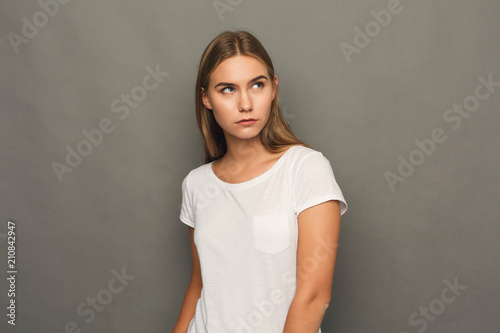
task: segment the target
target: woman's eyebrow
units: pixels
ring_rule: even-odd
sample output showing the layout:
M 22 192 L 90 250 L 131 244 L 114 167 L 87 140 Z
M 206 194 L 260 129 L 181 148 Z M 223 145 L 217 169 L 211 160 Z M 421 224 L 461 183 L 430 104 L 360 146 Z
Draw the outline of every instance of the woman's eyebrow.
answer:
M 254 78 L 249 81 L 249 83 L 253 83 L 254 82 L 262 79 L 266 79 L 267 81 L 267 77 L 263 75 L 261 75 L 259 76 Z M 236 85 L 232 83 L 220 82 L 213 87 L 216 88 L 219 86 L 234 86 Z

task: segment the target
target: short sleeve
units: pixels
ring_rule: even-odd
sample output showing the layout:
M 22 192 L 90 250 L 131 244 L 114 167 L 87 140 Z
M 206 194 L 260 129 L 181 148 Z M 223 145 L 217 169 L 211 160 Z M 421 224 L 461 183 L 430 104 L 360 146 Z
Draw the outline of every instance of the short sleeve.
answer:
M 299 162 L 295 176 L 295 205 L 297 217 L 303 210 L 330 200 L 338 200 L 339 202 L 341 215 L 345 213 L 348 207 L 346 201 L 340 188 L 336 181 L 330 162 L 321 152 L 315 151 L 307 155 Z
M 184 179 L 182 183 L 182 201 L 180 215 L 180 220 L 184 223 L 191 227 L 195 228 L 193 209 L 192 198 L 191 200 L 190 190 L 188 186 L 188 179 L 189 173 Z

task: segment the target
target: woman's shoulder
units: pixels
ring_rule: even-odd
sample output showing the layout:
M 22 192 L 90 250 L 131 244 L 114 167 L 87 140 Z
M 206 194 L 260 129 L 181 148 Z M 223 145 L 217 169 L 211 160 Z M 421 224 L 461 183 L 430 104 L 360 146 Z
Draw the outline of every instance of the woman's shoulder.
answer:
M 316 150 L 312 148 L 301 145 L 294 145 L 289 148 L 289 149 L 293 149 L 293 153 L 290 155 L 293 155 L 294 159 L 299 161 L 310 155 L 323 155 L 321 152 Z
M 294 146 L 293 151 L 290 155 L 287 162 L 288 166 L 291 170 L 292 174 L 296 175 L 306 173 L 329 172 L 332 164 L 329 158 L 320 151 L 315 149 L 300 145 L 301 146 Z
M 207 171 L 209 167 L 210 169 L 211 162 L 200 165 L 189 171 L 183 180 L 183 183 L 186 183 L 186 186 L 189 186 L 189 184 L 194 185 L 192 184 L 197 184 L 207 179 Z
M 298 151 L 305 152 L 312 152 L 317 151 L 309 147 L 299 144 L 296 145 L 289 146 L 291 147 L 289 148 L 293 148 Z

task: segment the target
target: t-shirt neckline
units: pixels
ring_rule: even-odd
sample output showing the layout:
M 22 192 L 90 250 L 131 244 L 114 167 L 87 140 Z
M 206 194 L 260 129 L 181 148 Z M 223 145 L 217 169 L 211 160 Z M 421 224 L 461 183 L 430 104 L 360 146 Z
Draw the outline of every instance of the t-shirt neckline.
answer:
M 260 175 L 250 180 L 244 182 L 238 183 L 228 183 L 222 180 L 216 176 L 212 168 L 213 161 L 208 164 L 207 170 L 211 178 L 213 178 L 217 184 L 219 184 L 224 187 L 237 188 L 246 187 L 257 183 L 263 180 L 271 175 L 283 162 L 286 156 L 293 149 L 300 145 L 296 145 L 287 149 L 287 150 L 275 163 L 272 167 Z

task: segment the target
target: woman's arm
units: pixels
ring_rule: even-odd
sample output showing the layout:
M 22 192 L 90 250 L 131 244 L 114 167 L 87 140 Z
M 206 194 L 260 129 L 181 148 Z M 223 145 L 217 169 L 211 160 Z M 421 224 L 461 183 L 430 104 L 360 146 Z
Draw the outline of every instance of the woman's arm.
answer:
M 190 239 L 191 244 L 192 264 L 191 280 L 186 292 L 179 316 L 173 330 L 173 333 L 186 333 L 190 322 L 194 316 L 197 302 L 201 295 L 202 283 L 200 264 L 198 255 L 194 240 L 194 228 L 189 227 Z
M 283 333 L 317 333 L 330 302 L 333 278 L 340 228 L 340 207 L 338 201 L 331 200 L 309 208 L 300 213 L 298 217 L 299 233 L 297 253 L 297 284 L 296 293 L 289 309 Z

